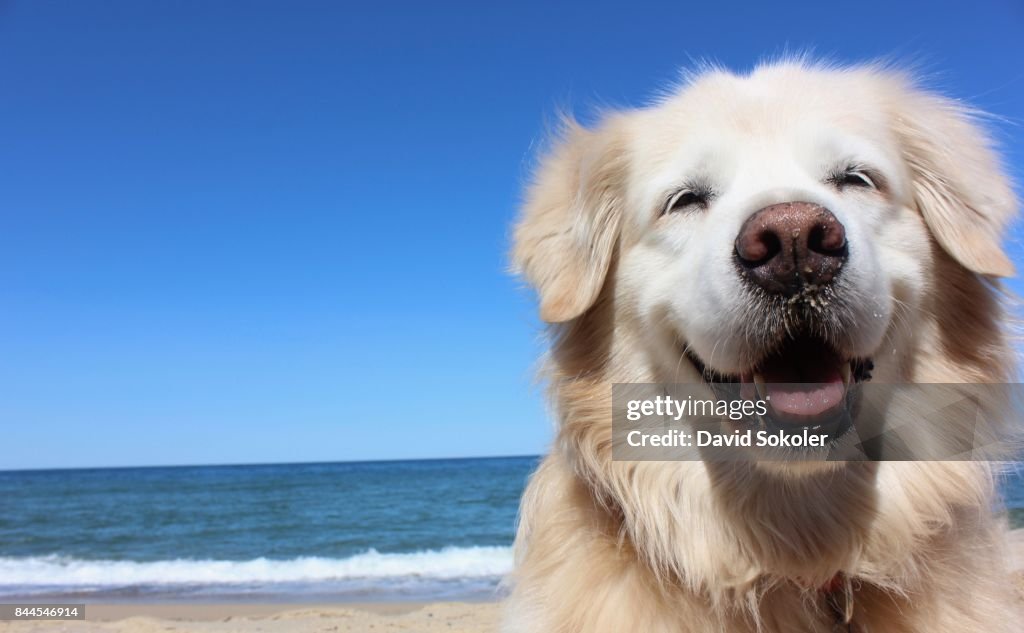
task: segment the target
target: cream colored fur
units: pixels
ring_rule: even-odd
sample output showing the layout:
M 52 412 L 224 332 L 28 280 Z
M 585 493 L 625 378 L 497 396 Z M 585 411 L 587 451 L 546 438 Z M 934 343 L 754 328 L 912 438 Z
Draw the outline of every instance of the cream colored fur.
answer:
M 1005 567 L 1004 521 L 993 513 L 993 473 L 985 462 L 854 462 L 798 472 L 731 463 L 613 461 L 611 457 L 611 384 L 695 380 L 697 375 L 668 340 L 674 335 L 728 372 L 758 343 L 740 292 L 715 258 L 715 230 L 732 231 L 752 208 L 792 196 L 822 200 L 847 223 L 852 245 L 872 256 L 851 262 L 850 287 L 873 312 L 855 315 L 843 344 L 876 357 L 876 379 L 897 382 L 1000 382 L 1009 380 L 1012 363 L 996 281 L 1013 270 L 998 241 L 1017 204 L 985 136 L 960 104 L 921 90 L 899 73 L 877 67 L 841 69 L 791 62 L 765 66 L 744 77 L 713 69 L 695 76 L 650 108 L 609 114 L 592 131 L 572 124 L 540 164 L 515 233 L 514 262 L 538 292 L 542 317 L 550 323 L 551 352 L 545 369 L 558 422 L 557 440 L 523 495 L 506 629 L 508 633 L 771 631 L 832 631 L 837 624 L 820 588 L 840 572 L 853 581 L 853 630 L 879 632 L 1020 631 L 1014 584 Z M 816 158 L 832 149 L 840 156 L 861 151 L 881 165 L 888 185 L 874 197 L 843 198 L 818 183 Z M 691 218 L 658 218 L 659 184 L 696 165 L 725 183 L 721 205 Z M 699 248 L 708 248 L 697 262 L 685 259 Z M 685 299 L 663 297 L 675 287 Z

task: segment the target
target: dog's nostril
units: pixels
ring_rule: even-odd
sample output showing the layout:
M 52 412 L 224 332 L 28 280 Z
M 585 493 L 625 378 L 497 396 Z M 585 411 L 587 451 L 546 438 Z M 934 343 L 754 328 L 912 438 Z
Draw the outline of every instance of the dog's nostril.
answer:
M 815 225 L 808 237 L 808 249 L 818 253 L 829 255 L 841 253 L 846 248 L 846 239 L 844 227 L 830 214 L 831 220 Z
M 745 221 L 735 241 L 735 259 L 742 276 L 772 294 L 794 295 L 805 286 L 820 286 L 832 282 L 841 269 L 847 257 L 847 241 L 844 227 L 829 210 L 819 205 L 803 202 L 793 202 L 773 205 L 760 210 Z
M 745 234 L 742 231 L 735 244 L 736 253 L 742 262 L 749 265 L 756 265 L 767 261 L 778 255 L 782 249 L 782 245 L 778 235 L 768 229 L 760 232 Z

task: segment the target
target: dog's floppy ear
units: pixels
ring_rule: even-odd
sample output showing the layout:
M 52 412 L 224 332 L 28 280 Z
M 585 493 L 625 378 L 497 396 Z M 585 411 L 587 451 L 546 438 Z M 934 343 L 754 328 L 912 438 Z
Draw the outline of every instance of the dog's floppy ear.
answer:
M 626 171 L 626 156 L 615 121 L 607 121 L 598 129 L 588 130 L 569 120 L 565 122 L 563 131 L 552 152 L 542 159 L 535 172 L 533 184 L 529 187 L 521 216 L 515 229 L 512 257 L 515 269 L 535 287 L 539 295 L 541 319 L 550 323 L 567 322 L 586 312 L 596 301 L 607 275 L 618 238 L 622 214 L 621 199 Z
M 942 248 L 966 268 L 976 273 L 1001 277 L 1012 276 L 1015 268 L 1001 246 L 1007 224 L 1016 210 L 1016 199 L 987 135 L 974 121 L 970 111 L 954 101 L 925 92 L 909 91 L 909 95 L 897 101 L 896 131 L 902 145 L 902 151 L 912 173 L 913 198 L 928 227 Z

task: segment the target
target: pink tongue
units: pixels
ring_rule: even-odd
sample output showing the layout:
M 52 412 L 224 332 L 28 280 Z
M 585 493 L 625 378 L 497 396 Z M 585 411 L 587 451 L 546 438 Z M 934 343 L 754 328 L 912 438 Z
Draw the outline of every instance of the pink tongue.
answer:
M 799 418 L 816 417 L 842 404 L 845 393 L 845 388 L 840 371 L 842 360 L 825 345 L 804 343 L 795 345 L 784 353 L 767 361 L 762 368 L 761 373 L 767 388 L 768 403 L 775 413 Z
M 768 399 L 771 407 L 775 412 L 785 415 L 803 417 L 814 417 L 822 414 L 841 404 L 844 394 L 844 386 L 840 378 L 839 382 L 796 384 L 788 384 L 768 383 Z

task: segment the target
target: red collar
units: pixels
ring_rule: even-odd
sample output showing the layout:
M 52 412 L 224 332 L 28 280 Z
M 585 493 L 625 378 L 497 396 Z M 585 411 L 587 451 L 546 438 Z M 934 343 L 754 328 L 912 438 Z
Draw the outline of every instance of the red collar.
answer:
M 839 591 L 843 588 L 844 576 L 840 571 L 827 582 L 819 588 L 820 593 L 829 594 Z
M 854 606 L 854 597 L 851 579 L 842 573 L 838 573 L 818 589 L 824 596 L 829 609 L 836 619 L 837 624 L 846 626 L 847 631 L 853 631 L 852 621 Z

